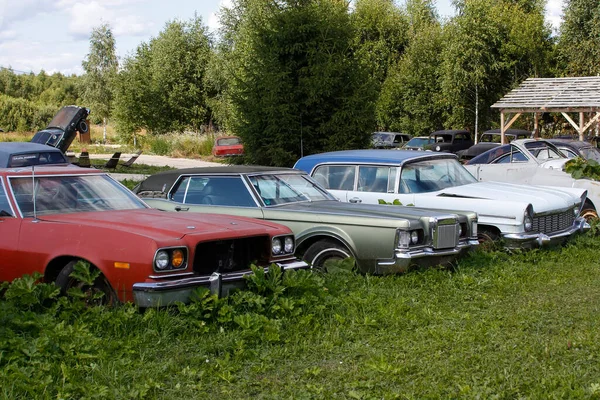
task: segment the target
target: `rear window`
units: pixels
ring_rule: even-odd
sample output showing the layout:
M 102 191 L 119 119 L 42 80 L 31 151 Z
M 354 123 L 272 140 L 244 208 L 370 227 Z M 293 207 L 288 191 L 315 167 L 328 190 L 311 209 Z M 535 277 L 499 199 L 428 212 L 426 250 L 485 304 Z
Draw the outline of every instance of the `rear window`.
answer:
M 24 167 L 35 165 L 56 164 L 67 163 L 65 156 L 60 152 L 53 152 L 44 152 L 36 153 L 20 154 L 11 156 L 8 163 L 7 167 L 11 168 Z

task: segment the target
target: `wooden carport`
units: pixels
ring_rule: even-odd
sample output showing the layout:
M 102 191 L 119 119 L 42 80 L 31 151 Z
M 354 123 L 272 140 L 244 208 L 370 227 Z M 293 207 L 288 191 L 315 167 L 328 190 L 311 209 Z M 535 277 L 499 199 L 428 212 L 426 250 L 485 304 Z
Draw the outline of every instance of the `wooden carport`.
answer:
M 548 112 L 561 113 L 565 118 L 579 133 L 579 140 L 584 140 L 584 132 L 596 122 L 600 122 L 600 76 L 592 77 L 544 78 L 528 78 L 518 87 L 511 91 L 491 107 L 499 110 L 501 115 L 501 132 L 502 144 L 506 144 L 505 131 L 524 113 L 534 113 L 534 137 L 539 138 L 539 127 L 538 122 L 540 114 Z M 567 113 L 579 113 L 578 125 Z M 585 122 L 585 113 L 596 113 Z

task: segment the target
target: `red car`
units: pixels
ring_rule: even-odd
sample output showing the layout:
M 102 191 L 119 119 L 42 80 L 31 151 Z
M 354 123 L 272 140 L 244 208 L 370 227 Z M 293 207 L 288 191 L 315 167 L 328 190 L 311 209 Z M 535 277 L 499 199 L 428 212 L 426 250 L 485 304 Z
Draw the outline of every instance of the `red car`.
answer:
M 211 153 L 215 156 L 228 156 L 243 155 L 244 151 L 243 145 L 240 138 L 235 136 L 228 136 L 224 137 L 220 137 L 216 139 Z
M 267 268 L 274 262 L 285 269 L 308 268 L 307 264 L 294 257 L 295 241 L 290 229 L 278 224 L 241 217 L 186 213 L 182 215 L 151 209 L 125 187 L 102 172 L 69 165 L 0 170 L 0 281 L 10 281 L 25 274 L 42 273 L 46 282 L 55 282 L 65 293 L 70 287 L 83 285 L 69 276 L 77 262 L 82 259 L 101 272 L 92 287 L 81 287 L 86 292 L 102 292 L 104 302 L 131 301 L 144 308 L 165 305 L 178 301 L 186 302 L 194 288 L 206 287 L 219 295 L 225 295 L 234 287 L 243 286 L 251 263 Z

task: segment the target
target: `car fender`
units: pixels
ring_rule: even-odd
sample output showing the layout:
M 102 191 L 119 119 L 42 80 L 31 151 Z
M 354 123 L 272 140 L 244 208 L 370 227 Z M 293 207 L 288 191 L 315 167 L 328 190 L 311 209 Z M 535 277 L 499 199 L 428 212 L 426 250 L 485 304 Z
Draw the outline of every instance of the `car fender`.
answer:
M 342 243 L 348 248 L 355 258 L 357 258 L 356 244 L 348 234 L 343 230 L 334 226 L 314 226 L 299 232 L 295 232 L 296 236 L 296 247 L 299 248 L 306 242 L 315 237 L 330 237 L 339 241 Z
M 575 179 L 573 182 L 573 187 L 576 188 L 587 189 L 587 198 L 594 206 L 597 211 L 600 206 L 600 182 L 586 179 Z

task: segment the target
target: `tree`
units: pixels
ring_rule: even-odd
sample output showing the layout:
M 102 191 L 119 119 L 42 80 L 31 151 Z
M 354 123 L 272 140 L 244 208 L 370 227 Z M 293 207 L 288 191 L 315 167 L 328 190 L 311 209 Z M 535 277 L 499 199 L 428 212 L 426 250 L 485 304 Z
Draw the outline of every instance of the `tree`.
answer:
M 442 88 L 449 112 L 445 127 L 466 128 L 476 132 L 480 126 L 490 126 L 493 115 L 490 106 L 507 92 L 525 79 L 532 76 L 543 76 L 547 71 L 547 64 L 551 48 L 550 30 L 544 23 L 543 7 L 535 1 L 487 0 L 467 0 L 457 3 L 459 12 L 445 28 L 445 45 L 443 56 Z
M 441 26 L 437 18 L 433 2 L 428 0 L 409 0 L 406 5 L 406 17 L 409 22 L 407 30 L 407 46 L 399 61 L 390 68 L 387 78 L 381 90 L 381 94 L 377 104 L 377 123 L 383 129 L 403 132 L 415 135 L 426 135 L 443 125 L 443 108 L 441 108 L 441 92 L 440 75 L 441 55 L 444 45 Z
M 328 150 L 365 147 L 368 143 L 371 133 L 375 126 L 373 104 L 377 94 L 366 67 L 357 58 L 352 45 L 355 35 L 346 2 L 337 0 L 239 0 L 234 2 L 233 19 L 226 21 L 223 37 L 232 42 L 225 67 L 228 75 L 228 94 L 232 107 L 229 127 L 244 140 L 248 163 L 289 166 L 302 155 Z
M 559 73 L 564 76 L 592 76 L 600 74 L 600 3 L 596 0 L 567 0 L 564 9 L 564 18 L 560 30 L 560 34 L 558 43 Z
M 415 135 L 427 135 L 435 130 L 442 129 L 444 124 L 445 111 L 441 86 L 441 72 L 442 54 L 444 43 L 441 26 L 435 22 L 415 32 L 407 49 L 400 61 L 391 71 L 383 86 L 377 106 L 377 117 L 378 125 L 392 131 L 403 132 Z
M 90 39 L 90 51 L 82 63 L 85 74 L 82 84 L 83 84 L 82 96 L 85 102 L 90 105 L 94 113 L 103 119 L 103 139 L 106 143 L 106 120 L 110 115 L 113 97 L 112 88 L 113 82 L 118 70 L 118 61 L 115 48 L 115 40 L 108 24 L 103 24 L 98 27 L 93 29 Z
M 180 132 L 188 128 L 198 130 L 210 119 L 204 84 L 206 70 L 211 52 L 211 45 L 207 30 L 203 25 L 200 17 L 195 17 L 187 22 L 175 21 L 169 22 L 156 38 L 151 39 L 149 43 L 142 43 L 137 49 L 135 55 L 126 59 L 122 70 L 119 75 L 115 101 L 115 115 L 117 119 L 117 127 L 121 133 L 129 134 L 143 128 L 158 134 L 174 131 Z

